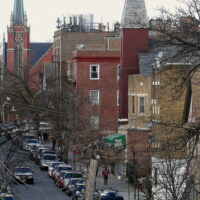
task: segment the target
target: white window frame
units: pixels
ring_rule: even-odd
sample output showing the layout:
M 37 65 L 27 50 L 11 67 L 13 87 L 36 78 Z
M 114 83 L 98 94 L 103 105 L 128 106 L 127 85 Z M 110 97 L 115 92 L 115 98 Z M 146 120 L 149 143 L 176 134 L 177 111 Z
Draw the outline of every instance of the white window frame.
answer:
M 117 106 L 119 106 L 119 90 L 117 90 Z
M 89 94 L 90 98 L 90 101 L 92 105 L 99 105 L 100 99 L 100 94 L 99 90 L 90 90 Z M 96 102 L 93 98 L 92 100 L 92 92 L 97 92 L 98 95 L 97 100 Z
M 99 80 L 100 78 L 100 65 L 98 64 L 91 64 L 90 67 L 90 80 Z M 91 77 L 92 73 L 91 75 L 92 71 L 92 69 L 91 71 L 92 67 L 97 67 L 98 78 L 97 76 L 97 78 L 93 78 Z
M 120 78 L 119 71 L 120 73 L 120 64 L 117 64 L 117 80 L 121 79 Z
M 91 130 L 99 130 L 99 116 L 97 115 L 91 115 L 90 120 L 90 124 Z

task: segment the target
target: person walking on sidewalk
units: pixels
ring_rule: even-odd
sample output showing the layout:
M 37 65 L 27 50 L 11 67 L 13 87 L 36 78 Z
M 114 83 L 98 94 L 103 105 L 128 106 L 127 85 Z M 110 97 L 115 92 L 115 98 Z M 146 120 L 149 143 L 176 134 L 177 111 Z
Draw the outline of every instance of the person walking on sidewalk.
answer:
M 52 150 L 55 150 L 56 140 L 56 138 L 54 136 L 52 139 Z
M 108 183 L 108 177 L 110 173 L 109 168 L 108 170 L 106 166 L 105 168 L 102 172 L 102 174 L 104 178 L 104 185 L 107 185 Z

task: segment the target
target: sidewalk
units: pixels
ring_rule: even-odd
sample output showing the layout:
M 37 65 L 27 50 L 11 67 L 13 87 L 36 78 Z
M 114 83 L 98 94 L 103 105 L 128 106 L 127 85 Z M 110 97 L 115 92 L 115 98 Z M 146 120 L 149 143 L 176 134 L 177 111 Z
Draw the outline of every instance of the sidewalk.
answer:
M 118 180 L 114 175 L 110 174 L 108 180 L 108 185 L 106 187 L 115 189 L 119 191 L 120 193 L 124 198 L 124 200 L 134 200 L 134 192 L 133 187 L 132 185 L 127 183 L 123 180 Z M 96 188 L 99 188 L 104 187 L 104 182 L 102 174 L 102 170 L 104 169 L 100 168 L 97 175 L 96 180 Z

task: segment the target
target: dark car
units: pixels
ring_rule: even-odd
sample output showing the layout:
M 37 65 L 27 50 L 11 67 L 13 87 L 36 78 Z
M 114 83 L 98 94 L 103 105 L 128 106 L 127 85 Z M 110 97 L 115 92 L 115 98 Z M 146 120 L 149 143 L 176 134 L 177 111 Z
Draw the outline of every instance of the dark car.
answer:
M 12 194 L 2 193 L 0 195 L 0 200 L 14 200 L 14 196 L 13 198 Z
M 76 185 L 82 183 L 83 184 L 84 183 L 84 179 L 80 178 L 71 178 L 69 182 L 66 187 L 66 194 L 69 196 L 71 196 L 74 191 L 75 191 L 76 187 Z
M 77 183 L 75 188 L 72 192 L 72 200 L 84 200 L 85 198 L 85 193 L 86 185 L 83 183 Z
M 117 190 L 110 188 L 103 188 L 99 189 L 95 191 L 93 196 L 93 200 L 124 200 L 123 196 L 121 196 Z
M 16 169 L 15 167 L 14 176 L 14 181 L 16 182 L 23 183 L 27 183 L 34 184 L 34 176 L 32 170 L 28 167 L 17 167 Z
M 36 156 L 37 148 L 37 147 L 38 146 L 34 145 L 32 146 L 31 147 L 31 148 L 29 152 L 29 158 L 32 160 L 34 160 Z

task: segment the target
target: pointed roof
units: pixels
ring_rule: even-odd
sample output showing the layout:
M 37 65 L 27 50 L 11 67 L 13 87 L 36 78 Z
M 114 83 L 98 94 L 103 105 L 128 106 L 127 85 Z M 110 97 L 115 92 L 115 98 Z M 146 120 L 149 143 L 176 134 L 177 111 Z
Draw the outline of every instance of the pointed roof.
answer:
M 15 0 L 14 3 L 13 18 L 13 24 L 24 24 L 24 11 L 23 0 Z
M 121 25 L 122 23 L 122 28 L 137 28 L 146 27 L 148 24 L 148 19 L 146 9 L 145 0 L 125 0 L 124 10 L 123 11 L 122 20 Z

